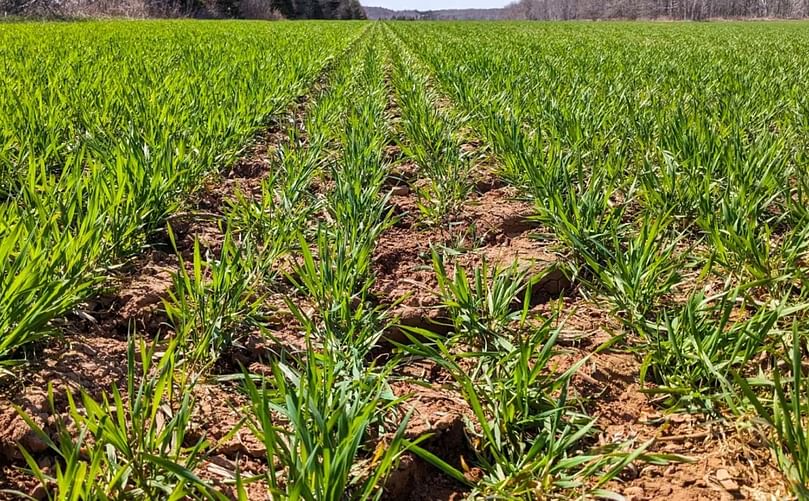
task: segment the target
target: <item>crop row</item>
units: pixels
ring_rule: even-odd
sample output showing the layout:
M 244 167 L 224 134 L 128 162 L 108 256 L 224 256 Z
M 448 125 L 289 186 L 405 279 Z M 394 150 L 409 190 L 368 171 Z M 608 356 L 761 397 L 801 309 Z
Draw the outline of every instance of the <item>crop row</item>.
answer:
M 93 22 L 69 25 L 30 24 L 6 25 L 0 35 L 0 57 L 4 68 L 0 90 L 0 288 L 0 360 L 22 355 L 14 350 L 49 333 L 52 319 L 64 315 L 97 290 L 108 270 L 142 248 L 162 225 L 166 216 L 180 209 L 187 194 L 199 188 L 201 179 L 232 161 L 255 132 L 306 90 L 326 64 L 362 29 L 357 25 L 314 24 L 300 29 L 284 25 L 242 24 L 141 23 L 123 26 L 118 23 Z
M 386 114 L 388 91 L 383 78 L 384 56 L 376 35 L 370 35 L 359 49 L 342 56 L 328 73 L 327 85 L 286 128 L 286 140 L 271 153 L 272 169 L 261 181 L 260 197 L 238 192 L 223 210 L 221 247 L 216 255 L 196 241 L 190 258 L 179 253 L 180 264 L 164 304 L 168 319 L 166 335 L 144 341 L 137 332 L 130 332 L 126 384 L 100 396 L 67 393 L 68 411 L 60 413 L 51 389 L 49 393 L 56 429 L 44 430 L 27 413 L 22 416 L 60 458 L 55 471 L 44 471 L 33 456 L 24 451 L 29 469 L 55 499 L 167 498 L 246 499 L 256 485 L 268 495 L 285 499 L 367 499 L 381 496 L 381 485 L 404 451 L 406 418 L 397 423 L 394 412 L 401 400 L 392 395 L 388 379 L 398 360 L 376 364 L 371 356 L 390 321 L 369 295 L 374 278 L 371 261 L 375 240 L 392 222 L 383 185 L 388 173 L 382 150 L 389 141 Z M 216 485 L 199 475 L 223 444 L 208 437 L 189 438 L 200 409 L 198 391 L 216 377 L 216 364 L 232 355 L 252 331 L 272 340 L 281 309 L 301 335 L 300 349 L 272 354 L 265 372 L 230 375 L 243 402 L 242 418 L 223 440 L 241 433 L 250 434 L 263 450 L 265 466 L 260 471 L 232 469 L 224 485 Z M 279 293 L 285 298 L 282 305 L 272 304 L 270 297 Z
M 748 415 L 758 413 L 778 462 L 799 497 L 809 479 L 808 386 L 805 379 L 807 256 L 809 245 L 806 71 L 798 55 L 809 42 L 797 24 L 724 26 L 499 24 L 175 23 L 20 25 L 0 33 L 5 85 L 0 91 L 0 196 L 0 358 L 24 355 L 19 348 L 57 329 L 53 322 L 96 294 L 114 267 L 165 234 L 179 261 L 161 306 L 166 315 L 157 332 L 129 331 L 125 382 L 99 392 L 50 388 L 47 424 L 21 406 L 19 413 L 48 451 L 21 450 L 29 473 L 51 499 L 249 499 L 259 493 L 281 499 L 371 499 L 384 497 L 405 457 L 429 465 L 471 497 L 517 499 L 586 495 L 607 496 L 628 464 L 641 461 L 657 465 L 685 459 L 628 436 L 599 441 L 599 421 L 575 380 L 598 353 L 618 349 L 636 354 L 638 380 L 662 409 L 758 426 Z M 530 231 L 550 241 L 574 294 L 605 304 L 619 328 L 605 344 L 559 369 L 565 312 L 537 313 L 534 291 L 549 270 L 477 258 L 488 243 L 474 235 L 471 207 L 485 196 L 476 186 L 480 158 L 491 159 L 509 192 L 530 202 Z M 268 145 L 267 166 L 253 191 L 237 188 L 216 207 L 216 246 L 196 238 L 190 249 L 181 249 L 167 218 L 182 208 L 189 193 L 206 190 L 203 181 L 243 153 L 252 136 L 291 108 L 290 120 L 273 123 L 282 139 Z M 398 236 L 418 239 L 415 252 L 392 255 L 417 261 L 440 322 L 405 326 L 395 309 L 410 298 L 380 293 L 379 245 Z M 412 423 L 437 418 L 418 415 L 421 390 L 438 391 L 461 410 L 462 451 L 444 450 Z M 213 387 L 232 398 L 239 418 L 220 436 L 205 428 L 202 393 Z M 252 463 L 223 445 L 248 436 Z M 438 377 L 412 377 L 413 366 L 429 367 Z M 416 167 L 410 178 L 393 175 L 403 165 Z M 54 35 L 46 42 L 33 40 L 39 28 Z M 401 197 L 416 201 L 402 212 Z
M 663 397 L 664 406 L 722 416 L 744 416 L 753 408 L 768 425 L 774 451 L 797 493 L 805 493 L 807 465 L 805 422 L 809 393 L 799 364 L 807 345 L 806 293 L 809 222 L 807 218 L 807 101 L 804 91 L 808 76 L 800 57 L 809 41 L 800 25 L 696 26 L 607 25 L 603 26 L 510 24 L 492 37 L 484 24 L 447 27 L 395 25 L 394 31 L 427 66 L 438 84 L 466 112 L 501 162 L 501 174 L 533 200 L 536 220 L 555 238 L 569 274 L 590 295 L 605 298 L 624 327 L 618 338 L 638 352 L 639 378 L 648 393 Z

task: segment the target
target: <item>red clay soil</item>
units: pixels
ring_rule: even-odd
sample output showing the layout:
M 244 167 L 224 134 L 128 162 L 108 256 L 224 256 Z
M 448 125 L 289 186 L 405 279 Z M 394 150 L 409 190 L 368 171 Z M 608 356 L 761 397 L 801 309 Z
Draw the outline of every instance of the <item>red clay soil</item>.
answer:
M 541 305 L 535 309 L 547 314 L 552 310 L 563 312 L 561 344 L 567 346 L 556 359 L 560 371 L 589 355 L 589 360 L 579 370 L 573 380 L 574 390 L 588 402 L 588 411 L 596 420 L 600 432 L 596 446 L 632 441 L 637 447 L 654 438 L 647 451 L 684 456 L 688 460 L 660 466 L 638 462 L 629 466 L 617 479 L 608 483 L 605 488 L 624 495 L 628 500 L 648 500 L 666 498 L 679 500 L 702 499 L 792 499 L 782 474 L 775 465 L 767 444 L 760 430 L 739 428 L 733 421 L 723 421 L 701 415 L 668 413 L 655 403 L 655 398 L 642 391 L 639 381 L 640 358 L 628 350 L 622 350 L 619 345 L 600 353 L 594 353 L 599 346 L 621 333 L 621 327 L 603 306 L 581 298 L 571 297 L 560 300 L 565 305 Z
M 621 481 L 612 482 L 607 486 L 631 499 L 658 499 L 665 497 L 682 500 L 691 499 L 786 499 L 790 497 L 782 475 L 774 465 L 766 441 L 754 430 L 737 429 L 732 422 L 713 421 L 705 416 L 682 414 L 666 414 L 653 404 L 649 397 L 640 391 L 638 380 L 639 361 L 632 354 L 609 352 L 593 356 L 587 375 L 597 383 L 593 389 L 601 394 L 594 407 L 604 442 L 635 438 L 639 444 L 653 438 L 656 442 L 648 451 L 687 456 L 692 462 L 676 463 L 664 466 L 638 464 L 626 470 L 621 476 Z

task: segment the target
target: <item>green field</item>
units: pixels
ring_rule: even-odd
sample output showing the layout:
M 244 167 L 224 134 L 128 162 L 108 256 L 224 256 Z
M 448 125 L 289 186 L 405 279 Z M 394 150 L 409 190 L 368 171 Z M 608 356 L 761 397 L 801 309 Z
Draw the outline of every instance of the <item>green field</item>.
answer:
M 809 126 L 809 22 L 686 23 L 89 21 L 64 23 L 0 23 L 0 429 L 0 496 L 58 499 L 508 499 L 587 498 L 804 499 L 809 497 Z

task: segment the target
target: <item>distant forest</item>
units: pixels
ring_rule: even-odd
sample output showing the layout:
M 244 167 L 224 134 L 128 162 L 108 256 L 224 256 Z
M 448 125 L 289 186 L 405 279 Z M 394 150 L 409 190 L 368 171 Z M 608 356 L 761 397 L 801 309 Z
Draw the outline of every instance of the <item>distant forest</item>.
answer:
M 715 18 L 793 18 L 806 17 L 809 13 L 809 0 L 520 0 L 505 9 L 513 18 L 526 19 L 652 19 L 659 18 L 668 19 L 699 20 Z
M 368 19 L 437 20 L 467 19 L 494 20 L 510 20 L 639 19 L 702 20 L 716 18 L 736 19 L 747 18 L 809 18 L 809 0 L 519 0 L 503 8 L 497 9 L 461 9 L 422 11 L 412 10 L 396 11 L 378 7 L 365 7 Z
M 144 18 L 155 17 L 160 18 L 175 17 L 275 19 L 366 19 L 366 14 L 358 0 L 0 0 L 0 15 L 30 17 L 61 18 L 74 18 L 115 16 Z
M 0 15 L 30 17 L 61 18 L 120 16 L 127 17 L 159 17 L 236 18 L 265 19 L 366 19 L 443 20 L 470 19 L 493 20 L 653 19 L 698 20 L 717 18 L 809 18 L 809 0 L 517 0 L 504 8 L 484 9 L 457 9 L 424 11 L 412 10 L 396 11 L 378 7 L 362 7 L 358 0 L 0 0 Z

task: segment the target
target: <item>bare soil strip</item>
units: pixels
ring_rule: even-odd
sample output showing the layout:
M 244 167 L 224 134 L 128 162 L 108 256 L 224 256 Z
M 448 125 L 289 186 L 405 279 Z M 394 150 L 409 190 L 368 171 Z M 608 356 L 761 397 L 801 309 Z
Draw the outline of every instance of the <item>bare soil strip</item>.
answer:
M 527 218 L 533 213 L 532 203 L 520 200 L 517 191 L 501 182 L 494 173 L 496 169 L 481 140 L 470 130 L 465 130 L 462 152 L 475 160 L 471 173 L 476 188 L 446 225 L 428 226 L 419 219 L 417 186 L 424 182 L 419 167 L 404 155 L 396 145 L 390 145 L 387 152 L 392 161 L 390 205 L 398 218 L 397 224 L 378 239 L 374 255 L 375 291 L 381 304 L 389 305 L 391 315 L 398 318 L 398 325 L 388 335 L 389 341 L 406 343 L 409 329 L 416 328 L 444 334 L 452 330 L 452 323 L 441 303 L 431 252 L 434 247 L 448 247 L 460 253 L 452 266 L 461 266 L 470 272 L 484 260 L 494 266 L 506 268 L 516 262 L 522 267 L 543 278 L 536 282 L 533 296 L 538 308 L 551 298 L 559 297 L 572 286 L 554 266 L 558 259 L 548 243 L 532 238 L 538 227 Z M 467 479 L 474 482 L 482 472 L 466 466 L 473 461 L 474 454 L 465 431 L 466 422 L 474 419 L 467 403 L 452 387 L 451 377 L 431 361 L 413 361 L 400 370 L 400 379 L 392 384 L 397 396 L 410 396 L 404 407 L 413 412 L 406 435 L 412 440 L 428 433 L 431 437 L 420 445 L 466 474 Z M 386 484 L 387 499 L 432 500 L 461 499 L 466 491 L 464 486 L 442 474 L 409 452 Z M 395 99 L 391 97 L 388 112 L 395 125 L 401 114 Z M 436 106 L 448 108 L 449 102 L 439 102 Z
M 638 446 L 653 439 L 648 451 L 685 456 L 690 460 L 659 466 L 636 462 L 605 487 L 631 500 L 674 499 L 781 499 L 790 497 L 790 491 L 760 430 L 700 415 L 667 413 L 639 384 L 640 355 L 632 352 L 632 338 L 605 350 L 600 347 L 623 332 L 621 325 L 600 298 L 582 295 L 578 284 L 573 284 L 555 267 L 565 260 L 552 236 L 529 219 L 535 212 L 533 204 L 522 200 L 520 192 L 497 176 L 497 161 L 471 126 L 465 132 L 465 149 L 481 160 L 475 167 L 476 189 L 449 230 L 420 228 L 413 215 L 419 199 L 410 187 L 418 182 L 418 167 L 400 159 L 395 177 L 399 181 L 390 202 L 402 217 L 399 225 L 381 237 L 376 254 L 378 284 L 382 295 L 389 301 L 406 298 L 396 309 L 402 325 L 440 331 L 449 322 L 440 309 L 429 251 L 432 245 L 449 245 L 471 240 L 477 242 L 459 256 L 457 264 L 471 270 L 485 258 L 489 263 L 507 266 L 515 261 L 543 279 L 534 288 L 532 317 L 559 313 L 563 331 L 557 369 L 561 371 L 585 357 L 590 357 L 574 379 L 574 386 L 601 431 L 597 446 L 633 439 Z M 446 389 L 447 375 L 433 365 L 415 366 L 404 373 L 429 383 L 428 387 L 403 383 L 400 392 L 415 394 L 414 426 L 435 435 L 433 452 L 460 469 L 460 457 L 470 451 L 461 420 L 470 412 L 461 398 Z M 405 481 L 427 486 L 412 493 L 410 499 L 459 499 L 463 490 L 443 477 L 423 472 L 430 467 L 415 460 L 403 463 Z M 443 97 L 436 105 L 450 110 L 455 104 Z M 474 470 L 466 472 L 471 481 L 476 474 Z

